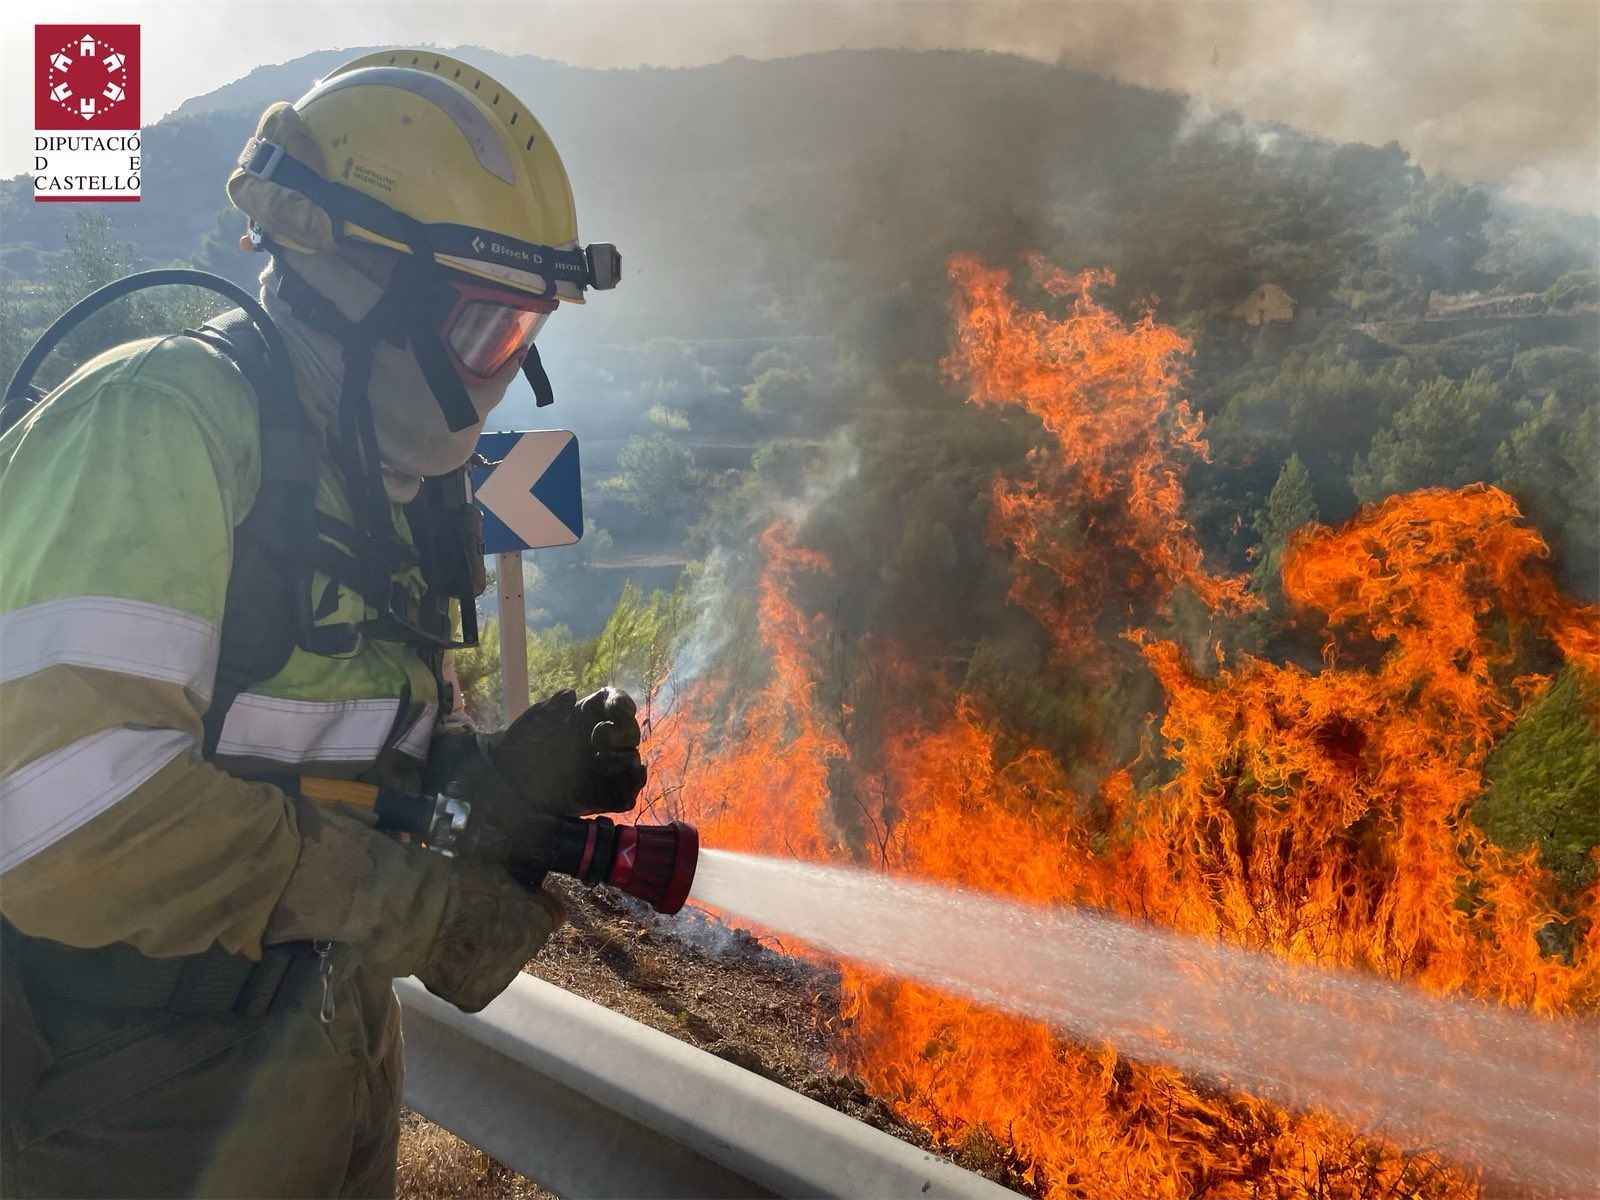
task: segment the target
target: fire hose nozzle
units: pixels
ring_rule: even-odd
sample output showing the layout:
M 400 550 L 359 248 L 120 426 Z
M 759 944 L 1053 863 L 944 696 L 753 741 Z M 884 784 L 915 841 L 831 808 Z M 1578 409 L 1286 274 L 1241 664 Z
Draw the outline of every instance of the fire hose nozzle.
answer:
M 528 886 L 537 886 L 549 871 L 569 875 L 590 886 L 604 883 L 647 903 L 665 916 L 679 912 L 687 899 L 696 873 L 699 849 L 698 831 L 678 820 L 665 825 L 619 825 L 608 818 L 540 815 L 525 818 L 512 842 L 518 852 L 507 865 L 513 875 Z M 423 795 L 379 787 L 371 784 L 306 776 L 299 779 L 299 795 L 318 804 L 351 806 L 373 813 L 380 829 L 407 834 L 425 846 L 446 853 L 480 854 L 486 851 L 472 804 L 445 794 Z
M 687 899 L 695 876 L 699 850 L 698 831 L 682 821 L 661 825 L 619 825 L 604 816 L 591 818 L 566 817 L 548 818 L 548 831 L 541 839 L 544 849 L 536 856 L 526 857 L 511 866 L 514 875 L 532 885 L 548 871 L 570 875 L 590 886 L 604 883 L 640 900 L 666 916 L 679 912 Z
M 699 844 L 696 828 L 680 821 L 664 825 L 618 826 L 618 854 L 607 883 L 643 901 L 662 914 L 671 915 L 681 910 L 690 892 L 697 867 Z

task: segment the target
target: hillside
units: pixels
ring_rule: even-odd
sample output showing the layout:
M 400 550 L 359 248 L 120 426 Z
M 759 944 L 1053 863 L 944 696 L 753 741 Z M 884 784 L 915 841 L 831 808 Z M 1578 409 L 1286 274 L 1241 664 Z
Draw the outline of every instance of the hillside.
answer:
M 583 441 L 589 515 L 610 537 L 542 556 L 541 618 L 595 633 L 625 577 L 643 562 L 647 584 L 670 583 L 676 565 L 705 551 L 727 521 L 710 516 L 767 443 L 783 442 L 791 459 L 875 411 L 880 426 L 902 402 L 907 381 L 932 376 L 948 344 L 949 258 L 964 252 L 1007 265 L 1036 250 L 1067 269 L 1110 267 L 1119 279 L 1109 298 L 1126 312 L 1146 303 L 1194 339 L 1194 398 L 1212 422 L 1219 472 L 1202 475 L 1197 518 L 1214 547 L 1242 565 L 1256 533 L 1249 524 L 1292 454 L 1308 465 L 1318 512 L 1330 519 L 1354 509 L 1350 470 L 1416 385 L 1438 373 L 1458 381 L 1487 366 L 1510 387 L 1463 478 L 1503 479 L 1493 457 L 1569 371 L 1542 350 L 1560 346 L 1592 358 L 1596 337 L 1584 306 L 1524 322 L 1415 323 L 1432 294 L 1476 289 L 1538 297 L 1596 260 L 1596 222 L 1549 211 L 1513 211 L 1421 173 L 1400 146 L 1333 145 L 1308 135 L 1226 116 L 1198 120 L 1183 98 L 1028 59 L 976 52 L 845 51 L 772 61 L 733 60 L 694 69 L 595 70 L 462 48 L 528 100 L 561 148 L 573 177 L 584 237 L 618 242 L 625 256 L 625 286 L 553 324 L 542 348 L 562 402 L 549 415 Z M 233 250 L 241 219 L 226 208 L 221 184 L 261 108 L 361 52 L 346 48 L 266 67 L 202 97 L 146 131 L 146 201 L 109 207 L 110 232 L 150 265 L 189 258 L 248 282 L 260 263 Z M 40 326 L 50 307 L 36 287 L 49 275 L 77 207 L 31 204 L 24 179 L 0 182 L 0 277 L 21 301 L 21 326 Z M 1331 438 L 1313 424 L 1267 418 L 1266 399 L 1295 363 L 1300 383 L 1349 358 L 1367 375 L 1400 362 L 1406 379 L 1366 390 Z M 1234 311 L 1254 287 L 1269 281 L 1295 295 L 1327 296 L 1331 317 L 1291 329 L 1252 329 Z M 515 393 L 496 419 L 520 428 L 548 419 Z M 594 485 L 630 473 L 659 494 Z M 1566 503 L 1560 522 L 1580 531 L 1589 510 Z M 1595 537 L 1580 532 L 1577 553 L 1595 554 Z
M 858 178 L 946 160 L 952 187 L 976 187 L 981 175 L 1002 167 L 1023 186 L 1026 161 L 1072 161 L 1074 176 L 1110 173 L 1171 136 L 1182 111 L 1178 99 L 1021 59 L 980 54 L 842 53 L 768 62 L 736 60 L 690 70 L 595 71 L 470 48 L 461 50 L 527 99 L 562 150 L 573 176 L 585 235 L 615 238 L 626 249 L 632 295 L 710 292 L 703 277 L 709 261 L 734 281 L 761 246 L 749 242 L 752 203 L 783 194 L 819 199 L 848 172 Z M 320 74 L 362 50 L 328 51 L 257 71 L 233 84 L 191 101 L 146 132 L 145 202 L 112 215 L 117 230 L 154 262 L 191 255 L 225 203 L 220 184 L 266 102 L 294 98 Z M 73 213 L 30 204 L 25 179 L 0 184 L 0 223 L 5 224 L 5 265 L 29 276 L 26 248 L 56 246 Z M 667 334 L 699 334 L 682 307 L 636 303 L 615 323 L 639 331 L 645 314 Z

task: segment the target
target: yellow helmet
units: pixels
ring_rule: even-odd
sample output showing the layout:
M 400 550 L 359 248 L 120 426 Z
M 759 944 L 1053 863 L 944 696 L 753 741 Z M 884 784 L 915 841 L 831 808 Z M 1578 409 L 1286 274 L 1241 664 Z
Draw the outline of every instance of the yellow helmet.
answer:
M 565 168 L 547 133 L 522 103 L 492 78 L 460 61 L 431 51 L 397 50 L 368 54 L 335 70 L 292 105 L 278 103 L 267 110 L 228 183 L 229 196 L 264 234 L 296 249 L 319 253 L 346 238 L 430 257 L 441 266 L 537 297 L 582 303 L 585 288 L 613 288 L 620 277 L 620 255 L 606 243 L 580 249 L 573 196 Z

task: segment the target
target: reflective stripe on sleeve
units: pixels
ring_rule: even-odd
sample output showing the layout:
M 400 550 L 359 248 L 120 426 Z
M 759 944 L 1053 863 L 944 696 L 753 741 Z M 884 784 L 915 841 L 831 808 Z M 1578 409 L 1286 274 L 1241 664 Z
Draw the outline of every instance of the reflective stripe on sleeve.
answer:
M 0 615 L 0 682 L 9 682 L 57 665 L 85 666 L 138 677 L 180 684 L 204 699 L 210 699 L 220 644 L 220 630 L 215 622 L 159 604 L 101 596 L 75 596 L 40 602 Z
M 283 699 L 248 693 L 239 695 L 228 711 L 215 752 L 219 756 L 263 760 L 292 765 L 310 762 L 366 762 L 375 760 L 386 745 L 399 712 L 399 698 L 322 701 Z
M 8 870 L 67 835 L 136 790 L 178 755 L 195 747 L 195 737 L 183 731 L 119 726 L 92 734 L 35 760 L 0 779 L 0 871 Z
M 424 706 L 423 711 L 397 743 L 397 749 L 415 759 L 426 761 L 437 718 L 438 706 L 430 703 Z

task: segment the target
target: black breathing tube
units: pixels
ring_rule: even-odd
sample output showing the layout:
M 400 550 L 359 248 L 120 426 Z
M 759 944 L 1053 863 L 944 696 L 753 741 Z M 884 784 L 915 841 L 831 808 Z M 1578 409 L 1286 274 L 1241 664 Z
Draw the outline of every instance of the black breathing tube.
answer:
M 103 286 L 70 307 L 39 336 L 7 383 L 0 412 L 0 434 L 6 431 L 26 414 L 42 396 L 32 388 L 32 379 L 52 351 L 86 318 L 124 296 L 149 287 L 172 285 L 192 286 L 220 294 L 241 308 L 257 327 L 267 348 L 269 363 L 286 395 L 294 392 L 293 370 L 287 346 L 274 322 L 256 298 L 231 281 L 211 273 L 190 268 L 162 268 L 132 274 Z

